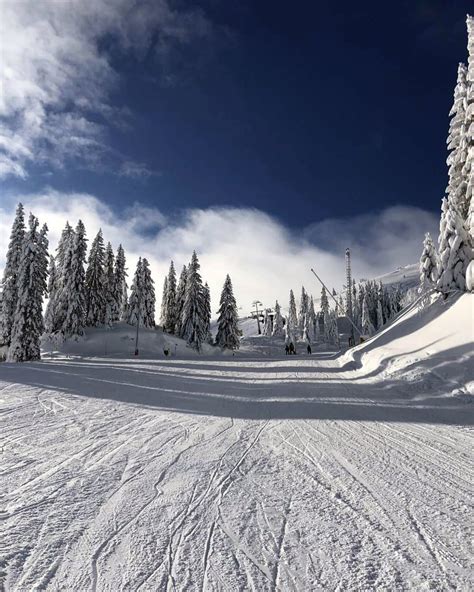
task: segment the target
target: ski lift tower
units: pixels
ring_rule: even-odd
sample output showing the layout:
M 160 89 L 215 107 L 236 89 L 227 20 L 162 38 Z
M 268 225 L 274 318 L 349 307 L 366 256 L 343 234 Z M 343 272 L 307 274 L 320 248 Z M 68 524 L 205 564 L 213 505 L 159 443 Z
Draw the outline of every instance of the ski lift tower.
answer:
M 352 296 L 352 288 L 351 265 L 351 260 L 350 249 L 346 248 L 345 254 L 346 266 L 346 310 L 346 314 L 351 320 L 353 315 Z M 352 343 L 355 344 L 355 340 L 354 329 L 351 324 L 351 335 Z

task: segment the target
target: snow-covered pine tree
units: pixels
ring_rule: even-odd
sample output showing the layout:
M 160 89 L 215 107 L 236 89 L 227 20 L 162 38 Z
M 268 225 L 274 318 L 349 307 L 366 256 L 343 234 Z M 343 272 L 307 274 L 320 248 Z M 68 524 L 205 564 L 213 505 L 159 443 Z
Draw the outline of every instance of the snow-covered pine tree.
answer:
M 420 261 L 420 287 L 419 289 L 420 293 L 432 288 L 435 286 L 438 279 L 438 259 L 436 249 L 430 234 L 426 232 L 423 244 L 423 249 Z
M 56 251 L 57 253 L 55 258 L 56 260 L 56 266 L 58 275 L 61 282 L 63 275 L 63 268 L 64 262 L 71 245 L 74 235 L 74 231 L 67 220 L 66 225 L 61 234 Z
M 466 286 L 465 281 L 466 269 L 473 256 L 471 241 L 465 224 L 455 205 L 447 199 L 445 197 L 442 202 L 442 212 L 440 224 L 439 246 L 438 250 L 439 256 L 439 275 L 437 285 L 438 290 L 445 294 L 452 290 L 459 290 L 464 291 Z
M 186 266 L 183 266 L 180 276 L 177 288 L 176 297 L 176 303 L 175 307 L 176 311 L 176 317 L 175 334 L 182 337 L 182 314 L 184 306 L 186 290 L 187 269 Z
M 336 311 L 329 311 L 326 316 L 325 321 L 325 329 L 327 326 L 327 336 L 326 340 L 330 343 L 339 347 L 340 343 L 339 338 L 339 334 L 337 322 L 337 315 Z
M 326 322 L 329 318 L 329 303 L 325 287 L 323 286 L 322 288 L 320 302 L 320 307 L 322 315 L 324 327 L 324 337 L 327 342 L 328 339 L 328 331 L 329 327 L 326 327 Z
M 66 310 L 62 326 L 59 330 L 65 338 L 73 336 L 77 338 L 84 334 L 86 310 L 85 281 L 85 267 L 87 244 L 86 234 L 84 225 L 80 219 L 77 225 L 63 265 L 65 273 L 61 290 L 58 300 L 62 302 L 61 308 Z
M 86 325 L 91 326 L 96 326 L 103 325 L 105 320 L 106 302 L 105 254 L 104 242 L 101 228 L 92 242 L 88 260 L 85 283 L 86 289 Z
M 465 163 L 462 172 L 466 182 L 465 200 L 460 214 L 469 212 L 470 205 L 473 201 L 474 189 L 474 18 L 468 14 L 467 19 L 468 43 L 467 91 L 466 101 L 467 103 L 465 125 L 466 134 L 467 154 Z M 474 242 L 474 237 L 471 233 L 471 237 Z
M 48 284 L 47 286 L 48 302 L 46 309 L 44 321 L 45 328 L 45 332 L 49 335 L 53 334 L 55 321 L 54 318 L 54 306 L 58 281 L 57 270 L 55 262 L 55 258 L 51 255 L 48 270 Z
M 288 327 L 288 331 L 292 339 L 295 340 L 298 330 L 298 321 L 297 316 L 295 299 L 293 291 L 294 290 L 290 290 L 289 301 Z M 292 342 L 296 344 L 296 340 Z
M 210 290 L 207 281 L 204 286 L 204 294 L 205 316 L 205 335 L 206 333 L 205 341 L 210 344 L 214 343 L 211 331 L 211 305 Z
M 316 338 L 316 316 L 314 306 L 314 301 L 312 295 L 309 300 L 307 316 L 307 330 L 310 341 L 314 342 Z
M 162 298 L 161 302 L 160 313 L 160 324 L 163 330 L 164 332 L 165 330 L 165 326 L 166 308 L 168 300 L 168 278 L 169 277 L 165 276 L 163 284 Z
M 383 327 L 384 323 L 383 313 L 381 300 L 379 299 L 377 302 L 377 330 L 379 330 Z
M 0 317 L 0 344 L 4 344 L 9 345 L 11 341 L 11 334 L 18 298 L 18 277 L 25 236 L 24 207 L 20 202 L 17 207 L 14 221 L 12 227 L 9 244 L 6 257 L 6 261 L 2 283 L 2 305 Z
M 466 163 L 468 150 L 466 123 L 467 69 L 465 65 L 460 63 L 458 67 L 457 83 L 455 87 L 454 96 L 454 102 L 449 114 L 451 118 L 447 142 L 449 154 L 447 160 L 449 180 L 446 191 L 448 198 L 457 208 L 465 220 L 467 203 L 466 199 L 467 179 L 464 168 Z
M 125 322 L 128 318 L 128 293 L 127 284 L 125 281 L 123 284 L 122 291 L 123 289 L 122 296 L 122 301 L 120 315 L 120 320 Z
M 352 280 L 352 306 L 353 320 L 356 326 L 360 328 L 360 310 L 358 297 L 356 284 L 355 280 Z
M 275 306 L 275 312 L 273 324 L 273 336 L 279 337 L 283 336 L 284 333 L 283 318 L 281 314 L 281 308 L 277 300 Z
M 105 251 L 104 276 L 105 311 L 104 320 L 106 327 L 111 327 L 114 319 L 117 315 L 117 306 L 115 298 L 115 258 L 111 243 L 108 241 Z
M 128 316 L 127 319 L 128 324 L 136 327 L 138 319 L 139 325 L 143 325 L 143 315 L 144 305 L 142 284 L 143 280 L 142 259 L 139 258 L 131 287 L 131 291 L 127 309 Z
M 164 321 L 163 325 L 166 332 L 173 335 L 175 332 L 177 319 L 176 300 L 177 295 L 176 274 L 173 261 L 171 261 L 167 278 L 167 288 L 166 297 L 164 293 L 165 300 L 164 315 Z M 210 323 L 210 292 L 209 294 L 209 325 Z
M 306 322 L 306 319 L 308 311 L 309 299 L 304 287 L 303 285 L 301 293 L 300 304 L 298 318 L 298 327 L 299 335 L 303 336 L 303 333 Z
M 239 348 L 241 332 L 238 327 L 238 314 L 236 302 L 233 292 L 232 282 L 229 275 L 227 275 L 220 298 L 220 304 L 218 314 L 218 329 L 216 337 L 216 345 L 222 348 L 234 350 Z
M 142 281 L 141 283 L 143 291 L 143 327 L 152 328 L 155 326 L 155 304 L 156 300 L 155 295 L 154 282 L 152 278 L 149 263 L 147 259 L 143 257 L 142 262 Z
M 42 311 L 43 297 L 47 289 L 47 271 L 48 263 L 47 244 L 47 228 L 45 224 L 40 232 L 38 232 L 38 219 L 30 213 L 29 222 L 29 229 L 24 238 L 17 278 L 17 301 L 11 333 L 11 341 L 6 359 L 11 362 L 18 362 L 36 360 L 40 359 L 40 338 L 44 330 Z
M 369 308 L 367 294 L 364 298 L 362 306 L 362 311 L 361 328 L 363 335 L 372 336 L 375 332 L 375 328 L 372 322 L 370 313 Z
M 121 243 L 118 247 L 115 259 L 114 278 L 114 301 L 115 301 L 112 321 L 116 322 L 120 320 L 125 320 L 126 316 L 126 312 L 123 307 L 127 305 L 126 262 L 125 253 Z
M 182 337 L 193 347 L 200 351 L 202 343 L 206 340 L 206 313 L 205 308 L 204 293 L 201 276 L 199 272 L 200 266 L 196 253 L 194 250 L 191 261 L 188 267 L 186 277 L 186 286 L 185 299 L 182 314 Z

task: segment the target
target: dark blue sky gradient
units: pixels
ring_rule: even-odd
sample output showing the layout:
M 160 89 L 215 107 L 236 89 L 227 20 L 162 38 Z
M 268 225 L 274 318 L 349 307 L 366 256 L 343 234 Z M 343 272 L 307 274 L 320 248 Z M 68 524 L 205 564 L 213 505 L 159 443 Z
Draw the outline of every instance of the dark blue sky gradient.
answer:
M 110 138 L 113 148 L 161 173 L 145 181 L 127 179 L 108 172 L 79 171 L 72 168 L 45 178 L 43 169 L 32 170 L 28 181 L 9 181 L 10 187 L 36 191 L 46 184 L 60 190 L 89 191 L 120 209 L 136 200 L 155 205 L 168 214 L 180 208 L 219 205 L 250 206 L 266 210 L 293 227 L 326 218 L 367 212 L 396 204 L 411 204 L 437 212 L 446 183 L 446 136 L 458 61 L 466 59 L 465 15 L 473 3 L 460 1 L 360 2 L 220 2 L 209 0 L 198 3 L 217 29 L 214 38 L 185 51 L 177 49 L 165 66 L 156 59 L 153 49 L 142 60 L 116 53 L 115 65 L 123 78 L 113 103 L 126 106 L 134 113 L 130 130 L 111 129 Z M 171 85 L 164 80 L 169 73 L 175 78 Z

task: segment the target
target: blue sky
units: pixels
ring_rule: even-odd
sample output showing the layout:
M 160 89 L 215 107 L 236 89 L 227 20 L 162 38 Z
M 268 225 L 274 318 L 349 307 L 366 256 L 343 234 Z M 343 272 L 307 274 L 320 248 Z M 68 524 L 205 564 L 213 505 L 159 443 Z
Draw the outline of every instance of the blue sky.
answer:
M 467 59 L 465 21 L 469 2 L 410 1 L 389 5 L 378 2 L 301 2 L 293 5 L 277 2 L 193 2 L 106 0 L 32 3 L 27 1 L 2 3 L 1 51 L 6 67 L 2 73 L 0 177 L 4 204 L 27 194 L 33 200 L 51 194 L 67 211 L 69 196 L 88 195 L 120 218 L 135 203 L 158 212 L 139 232 L 144 236 L 163 230 L 164 223 L 182 226 L 190 211 L 219 207 L 237 211 L 256 209 L 275 218 L 275 222 L 318 246 L 317 225 L 337 218 L 337 230 L 344 228 L 346 242 L 357 247 L 350 220 L 359 233 L 361 216 L 381 216 L 392 207 L 411 206 L 419 213 L 420 226 L 412 230 L 412 255 L 405 251 L 400 264 L 416 260 L 424 230 L 432 230 L 446 183 L 446 136 L 458 61 Z

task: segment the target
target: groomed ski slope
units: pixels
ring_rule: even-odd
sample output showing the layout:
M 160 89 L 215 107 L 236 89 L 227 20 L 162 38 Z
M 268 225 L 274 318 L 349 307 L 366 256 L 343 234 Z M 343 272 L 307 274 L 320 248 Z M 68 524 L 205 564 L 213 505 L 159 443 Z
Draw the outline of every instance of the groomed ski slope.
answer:
M 466 295 L 446 303 L 438 302 L 420 315 L 414 308 L 378 337 L 344 356 L 321 352 L 311 357 L 252 357 L 249 345 L 245 355 L 136 360 L 114 354 L 108 357 L 54 355 L 40 363 L 0 365 L 0 407 L 2 452 L 0 526 L 0 581 L 6 590 L 259 590 L 472 590 L 470 532 L 472 521 L 472 382 L 474 378 L 472 343 L 472 296 Z

